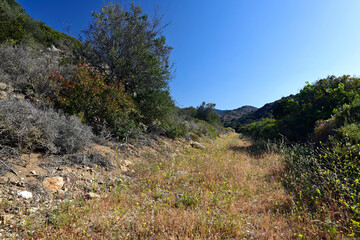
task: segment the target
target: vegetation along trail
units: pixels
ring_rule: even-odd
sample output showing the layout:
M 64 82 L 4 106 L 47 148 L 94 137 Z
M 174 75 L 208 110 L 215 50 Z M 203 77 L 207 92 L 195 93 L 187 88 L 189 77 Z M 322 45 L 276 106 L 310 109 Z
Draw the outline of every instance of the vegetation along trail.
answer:
M 189 148 L 185 143 L 180 141 L 176 144 L 164 141 L 160 151 L 144 151 L 133 166 L 134 176 L 115 185 L 101 194 L 101 200 L 95 199 L 87 201 L 80 199 L 62 204 L 57 211 L 53 212 L 50 223 L 41 224 L 37 217 L 28 220 L 28 226 L 32 233 L 27 237 L 53 239 L 117 239 L 121 238 L 132 239 L 275 239 L 301 239 L 303 235 L 302 229 L 303 221 L 295 216 L 291 198 L 285 192 L 280 181 L 279 175 L 282 170 L 282 159 L 277 155 L 254 147 L 250 143 L 240 139 L 238 134 L 231 133 L 214 140 L 204 140 L 204 149 Z

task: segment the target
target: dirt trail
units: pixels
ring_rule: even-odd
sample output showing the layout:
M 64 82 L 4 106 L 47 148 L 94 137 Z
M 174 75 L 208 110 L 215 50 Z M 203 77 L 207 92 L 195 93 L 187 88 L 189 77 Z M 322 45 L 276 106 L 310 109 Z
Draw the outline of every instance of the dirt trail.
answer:
M 65 202 L 54 211 L 47 218 L 29 215 L 23 228 L 24 238 L 49 239 L 297 239 L 301 238 L 301 222 L 291 221 L 293 204 L 291 199 L 285 192 L 281 184 L 279 174 L 282 169 L 282 160 L 279 156 L 257 148 L 245 141 L 240 139 L 238 134 L 233 133 L 214 140 L 205 140 L 201 142 L 206 149 L 194 149 L 185 141 L 170 141 L 160 138 L 155 149 L 138 151 L 138 156 L 131 166 L 132 175 L 128 178 L 120 180 L 114 185 L 96 190 L 101 198 L 87 200 L 79 199 L 69 202 Z

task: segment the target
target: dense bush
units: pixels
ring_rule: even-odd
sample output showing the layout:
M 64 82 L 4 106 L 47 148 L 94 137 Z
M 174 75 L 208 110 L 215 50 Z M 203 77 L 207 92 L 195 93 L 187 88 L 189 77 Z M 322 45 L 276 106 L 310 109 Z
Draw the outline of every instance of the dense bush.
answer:
M 284 136 L 291 141 L 300 142 L 308 141 L 313 134 L 316 133 L 316 127 L 319 134 L 325 134 L 324 127 L 329 127 L 331 121 L 323 124 L 335 114 L 337 114 L 336 121 L 332 127 L 337 128 L 346 121 L 353 119 L 359 119 L 357 112 L 359 108 L 355 106 L 355 102 L 358 101 L 360 92 L 360 78 L 352 77 L 345 75 L 341 77 L 330 76 L 327 78 L 319 80 L 313 84 L 308 84 L 296 95 L 281 99 L 275 105 L 273 109 L 274 124 L 269 125 L 264 123 L 270 120 L 263 120 L 256 124 L 254 123 L 239 129 L 246 133 L 256 137 L 268 138 L 272 139 Z M 327 139 L 322 136 L 320 139 Z M 332 130 L 328 129 L 329 134 Z M 261 132 L 264 134 L 259 134 Z
M 253 137 L 251 138 L 259 139 L 276 138 L 278 133 L 276 126 L 276 119 L 266 118 L 256 122 L 243 126 L 239 126 L 236 131 L 239 131 L 247 135 Z
M 335 222 L 353 236 L 360 236 L 360 200 L 359 196 L 360 186 L 360 97 L 360 78 L 345 76 L 339 77 L 329 76 L 328 78 L 319 80 L 313 84 L 307 84 L 297 95 L 281 99 L 274 107 L 273 111 L 274 119 L 266 119 L 243 126 L 238 130 L 254 138 L 275 139 L 284 137 L 290 141 L 283 150 L 286 166 L 283 178 L 284 184 L 297 198 L 297 205 L 316 220 Z
M 53 92 L 54 88 L 49 78 L 50 73 L 56 71 L 63 73 L 69 71 L 64 67 L 59 67 L 59 54 L 56 52 L 45 50 L 37 50 L 23 45 L 13 46 L 9 44 L 0 44 L 0 81 L 12 86 L 17 90 L 27 95 L 40 97 L 41 96 L 47 96 Z
M 136 105 L 142 116 L 141 120 L 144 124 L 149 125 L 153 124 L 155 121 L 159 121 L 164 124 L 168 124 L 172 122 L 172 117 L 175 113 L 175 105 L 173 99 L 172 99 L 168 90 L 152 90 L 142 94 L 138 94 L 133 98 Z
M 344 136 L 345 140 L 339 142 L 333 143 L 332 148 L 326 147 L 316 147 L 310 144 L 304 145 L 298 144 L 285 148 L 286 169 L 284 172 L 284 185 L 296 196 L 297 206 L 311 213 L 314 219 L 319 219 L 323 221 L 337 222 L 348 231 L 355 236 L 360 236 L 360 197 L 359 193 L 360 189 L 360 168 L 359 164 L 360 158 L 360 144 L 354 145 L 351 140 L 347 140 L 348 136 Z M 357 131 L 355 138 L 358 140 L 360 136 L 359 126 L 351 125 L 341 130 L 345 133 L 349 129 Z M 325 211 L 325 209 L 334 209 L 331 211 Z
M 42 109 L 24 100 L 19 100 L 14 98 L 0 99 L 0 144 L 16 148 L 18 148 L 23 151 L 45 151 L 51 153 L 72 153 L 83 148 L 91 142 L 94 137 L 90 128 L 81 123 L 77 117 L 73 116 L 69 117 L 54 111 L 53 109 L 47 108 Z
M 139 126 L 138 120 L 139 116 L 131 99 L 124 91 L 123 85 L 115 82 L 109 83 L 104 83 L 105 74 L 101 73 L 86 65 L 82 64 L 75 68 L 75 72 L 73 76 L 68 79 L 57 73 L 54 73 L 50 76 L 57 86 L 58 90 L 54 97 L 55 106 L 70 114 L 76 114 L 92 127 L 98 135 L 104 127 L 110 128 L 114 136 L 122 138 L 134 135 L 139 131 Z

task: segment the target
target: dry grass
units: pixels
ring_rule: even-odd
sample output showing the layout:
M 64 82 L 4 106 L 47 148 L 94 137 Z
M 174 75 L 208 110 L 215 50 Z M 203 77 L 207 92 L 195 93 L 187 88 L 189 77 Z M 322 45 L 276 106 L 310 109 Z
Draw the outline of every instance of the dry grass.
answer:
M 62 204 L 60 208 L 50 213 L 48 219 L 29 217 L 26 221 L 24 237 L 38 239 L 296 239 L 312 237 L 314 239 L 330 239 L 329 235 L 319 234 L 318 228 L 299 215 L 290 196 L 285 193 L 280 181 L 280 174 L 282 170 L 282 159 L 276 154 L 248 151 L 252 146 L 241 140 L 237 134 L 230 134 L 216 140 L 204 143 L 206 150 L 193 149 L 182 146 L 179 152 L 169 151 L 169 146 L 164 145 L 164 150 L 158 153 L 144 154 L 133 168 L 135 172 L 132 181 L 123 181 L 103 192 L 101 200 L 84 201 L 80 199 Z

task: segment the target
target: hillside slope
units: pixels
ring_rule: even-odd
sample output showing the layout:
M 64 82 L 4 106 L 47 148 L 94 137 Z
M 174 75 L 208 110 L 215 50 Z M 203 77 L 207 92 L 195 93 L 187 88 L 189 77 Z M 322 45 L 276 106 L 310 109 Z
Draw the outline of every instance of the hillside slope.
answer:
M 254 112 L 258 109 L 257 108 L 252 106 L 242 106 L 242 107 L 232 110 L 225 111 L 222 113 L 218 113 L 222 122 L 225 123 L 230 123 L 236 120 Z
M 239 118 L 238 118 L 233 122 L 244 124 L 246 124 L 257 121 L 263 118 L 267 118 L 272 117 L 273 109 L 277 102 L 277 101 L 274 102 L 265 104 L 264 106 L 260 108 L 255 111 L 251 112 L 248 114 L 244 115 Z
M 24 43 L 29 44 L 33 46 L 37 45 L 49 47 L 53 45 L 64 50 L 69 50 L 71 46 L 75 43 L 79 43 L 78 40 L 58 31 L 55 30 L 46 25 L 45 23 L 38 20 L 34 20 L 17 1 L 13 0 L 0 0 L 0 43 L 6 42 L 13 43 Z

